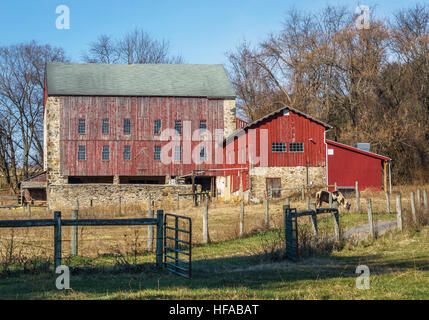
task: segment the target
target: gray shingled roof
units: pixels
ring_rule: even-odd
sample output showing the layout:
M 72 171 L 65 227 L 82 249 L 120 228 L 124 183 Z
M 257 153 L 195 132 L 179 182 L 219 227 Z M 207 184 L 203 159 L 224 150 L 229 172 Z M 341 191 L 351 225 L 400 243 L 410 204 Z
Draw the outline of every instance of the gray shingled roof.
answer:
M 47 63 L 47 95 L 76 95 L 91 96 L 95 95 L 122 96 L 173 96 L 227 98 L 235 98 L 236 94 L 228 77 L 223 65 L 172 64 L 139 64 L 135 65 L 91 64 L 51 63 Z

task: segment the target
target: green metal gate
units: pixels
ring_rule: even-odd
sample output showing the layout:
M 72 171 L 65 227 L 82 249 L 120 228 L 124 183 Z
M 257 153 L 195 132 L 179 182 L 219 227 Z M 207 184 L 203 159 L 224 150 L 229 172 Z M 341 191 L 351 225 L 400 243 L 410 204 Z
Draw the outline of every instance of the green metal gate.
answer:
M 190 279 L 192 276 L 192 220 L 188 217 L 171 214 L 165 214 L 164 221 L 164 265 L 166 269 L 175 274 Z
M 292 207 L 292 209 L 288 206 L 284 206 L 284 225 L 285 229 L 286 251 L 286 256 L 295 262 L 299 260 L 298 237 L 297 209 Z

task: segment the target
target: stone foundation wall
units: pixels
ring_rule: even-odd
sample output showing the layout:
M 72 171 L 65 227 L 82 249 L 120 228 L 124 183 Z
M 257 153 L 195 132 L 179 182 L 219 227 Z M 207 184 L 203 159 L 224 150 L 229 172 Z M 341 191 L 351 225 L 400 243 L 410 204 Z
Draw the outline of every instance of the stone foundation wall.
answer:
M 250 170 L 251 200 L 254 201 L 254 200 L 258 201 L 264 199 L 266 190 L 266 178 L 281 178 L 281 187 L 300 187 L 304 184 L 306 184 L 306 166 L 299 166 L 297 167 L 256 167 Z M 313 182 L 313 185 L 324 185 L 326 182 L 326 174 L 325 167 L 309 167 L 309 183 Z
M 90 200 L 93 199 L 93 205 L 97 206 L 105 204 L 106 206 L 113 205 L 117 205 L 120 196 L 123 205 L 132 204 L 146 204 L 149 196 L 156 202 L 170 201 L 172 203 L 176 203 L 177 193 L 192 193 L 192 185 L 154 185 L 132 184 L 112 185 L 114 184 L 52 184 L 48 186 L 47 198 L 50 210 L 74 209 L 76 205 L 76 200 L 79 199 L 79 208 L 90 207 Z M 192 204 L 192 197 L 180 197 L 180 202 L 181 206 L 185 203 Z M 197 186 L 197 191 L 201 190 L 201 186 Z
M 47 180 L 49 184 L 60 184 L 67 183 L 67 178 L 61 175 L 60 166 L 60 123 L 61 101 L 61 97 L 51 97 L 53 96 L 47 98 L 46 104 L 44 124 L 45 128 L 45 149 L 44 166 L 47 171 Z

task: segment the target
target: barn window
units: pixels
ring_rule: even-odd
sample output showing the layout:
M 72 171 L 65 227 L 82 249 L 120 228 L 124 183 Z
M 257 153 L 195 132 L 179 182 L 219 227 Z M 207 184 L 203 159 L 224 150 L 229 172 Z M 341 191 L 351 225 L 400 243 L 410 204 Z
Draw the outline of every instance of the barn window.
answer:
M 154 146 L 154 160 L 161 160 L 161 146 Z
M 79 119 L 78 122 L 78 133 L 81 134 L 85 134 L 86 132 L 86 120 L 84 119 Z
M 154 134 L 160 134 L 161 132 L 161 120 L 155 120 L 154 123 Z
M 199 129 L 200 129 L 200 133 L 203 133 L 207 128 L 207 120 L 200 120 L 200 124 Z
M 182 134 L 182 121 L 180 120 L 175 120 L 174 127 L 175 130 L 177 134 L 180 134 L 178 135 Z
M 86 160 L 86 147 L 84 146 L 78 146 L 78 160 Z
M 289 116 L 290 112 L 289 113 L 289 109 L 284 109 L 283 112 L 284 117 L 285 116 Z
M 109 120 L 107 119 L 103 119 L 102 122 L 102 134 L 109 134 Z
M 103 146 L 102 149 L 102 160 L 108 161 L 109 159 L 110 161 L 110 147 L 108 146 Z
M 129 119 L 124 119 L 124 134 L 130 134 L 131 132 L 131 120 Z
M 181 146 L 175 146 L 174 151 L 174 160 L 177 161 L 181 161 L 182 157 L 182 150 Z
M 286 143 L 284 142 L 276 142 L 272 143 L 272 152 L 286 152 Z
M 131 160 L 131 146 L 124 146 L 124 152 L 123 154 L 124 160 Z
M 303 153 L 304 151 L 304 145 L 303 143 L 299 143 L 293 142 L 294 143 L 289 143 L 289 152 L 298 153 Z
M 202 161 L 206 161 L 207 159 L 206 147 L 201 147 L 200 150 L 200 160 Z

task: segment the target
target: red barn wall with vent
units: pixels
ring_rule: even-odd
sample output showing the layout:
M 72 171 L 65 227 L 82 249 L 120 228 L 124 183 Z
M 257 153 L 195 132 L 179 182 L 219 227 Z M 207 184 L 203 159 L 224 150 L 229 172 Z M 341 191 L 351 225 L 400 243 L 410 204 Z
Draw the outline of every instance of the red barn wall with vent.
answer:
M 324 142 L 324 137 L 325 127 L 322 125 L 304 116 L 290 110 L 289 115 L 284 115 L 282 111 L 276 113 L 254 124 L 247 128 L 231 141 L 227 142 L 224 151 L 224 156 L 226 160 L 225 168 L 242 168 L 241 170 L 231 171 L 225 171 L 223 175 L 231 176 L 232 192 L 238 191 L 240 186 L 240 177 L 244 192 L 248 190 L 250 185 L 249 180 L 249 144 L 252 143 L 249 139 L 249 133 L 248 129 L 252 129 L 256 130 L 256 156 L 259 157 L 261 153 L 261 148 L 260 141 L 262 129 L 268 130 L 268 167 L 283 167 L 306 166 L 308 161 L 309 167 L 321 167 L 325 166 L 326 160 L 326 146 Z M 290 142 L 302 142 L 304 145 L 304 153 L 291 153 L 288 149 Z M 273 142 L 285 142 L 287 145 L 287 152 L 281 153 L 272 152 L 271 146 Z M 245 156 L 245 163 L 240 163 L 240 154 Z M 245 139 L 245 143 L 239 144 L 239 139 Z M 260 166 L 260 163 L 253 166 Z
M 279 112 L 249 127 L 256 130 L 256 156 L 260 156 L 261 149 L 260 146 L 260 134 L 263 129 L 268 130 L 268 167 L 297 166 L 306 166 L 307 162 L 310 167 L 325 166 L 326 156 L 326 149 L 324 141 L 324 135 L 325 127 L 318 123 L 302 115 L 290 111 L 288 115 L 283 115 L 283 112 Z M 228 165 L 225 167 L 235 167 L 240 166 L 238 153 L 243 152 L 246 156 L 246 166 L 248 167 L 249 163 L 248 158 L 248 147 L 244 150 L 239 150 L 239 141 L 240 137 L 236 137 L 233 142 L 227 143 L 225 150 L 225 156 L 230 157 L 234 156 L 236 160 L 229 160 L 234 162 L 239 165 Z M 286 142 L 288 147 L 290 142 L 302 142 L 304 145 L 304 153 L 291 153 L 288 151 L 283 153 L 271 151 L 271 145 L 275 142 Z M 250 142 L 247 127 L 244 134 L 246 141 L 245 145 L 248 146 Z M 259 164 L 254 165 L 259 167 Z

